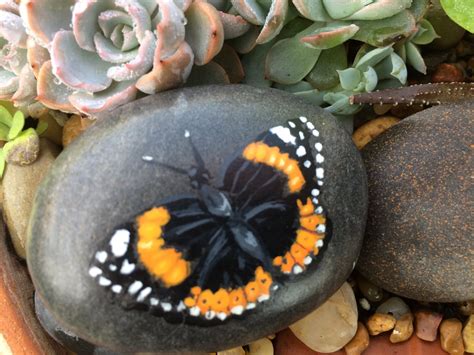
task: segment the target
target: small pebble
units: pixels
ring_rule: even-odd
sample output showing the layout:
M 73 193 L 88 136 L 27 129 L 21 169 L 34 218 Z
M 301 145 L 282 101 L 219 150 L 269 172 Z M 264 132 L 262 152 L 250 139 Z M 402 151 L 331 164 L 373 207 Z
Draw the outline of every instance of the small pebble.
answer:
M 250 355 L 273 355 L 274 353 L 273 345 L 271 341 L 267 338 L 263 338 L 261 339 L 256 341 L 248 345 L 249 350 L 247 354 Z
M 449 353 L 451 355 L 460 355 L 464 354 L 464 348 L 462 334 L 462 322 L 455 318 L 443 320 L 439 328 L 440 330 L 440 335 L 441 345 L 442 349 Z
M 65 147 L 71 143 L 75 139 L 85 130 L 94 123 L 94 121 L 86 118 L 82 118 L 82 117 L 78 115 L 74 115 L 68 120 L 67 120 L 63 128 L 62 144 Z
M 410 312 L 410 308 L 408 306 L 401 298 L 397 297 L 391 297 L 386 301 L 379 306 L 376 310 L 376 313 L 381 313 L 390 314 L 392 315 L 398 320 L 401 316 L 406 314 Z
M 398 118 L 390 116 L 384 116 L 369 121 L 365 123 L 361 126 L 357 128 L 352 137 L 355 145 L 360 150 L 373 139 L 400 121 Z
M 467 322 L 464 327 L 462 334 L 464 343 L 465 351 L 469 353 L 474 353 L 474 315 L 470 315 Z
M 370 310 L 371 306 L 367 299 L 365 298 L 360 298 L 359 301 L 360 306 L 365 310 L 368 311 Z
M 441 63 L 432 75 L 431 81 L 434 83 L 449 82 L 460 82 L 464 81 L 464 75 L 461 69 L 454 65 L 455 64 Z
M 374 104 L 373 107 L 374 112 L 378 115 L 383 115 L 389 111 L 392 107 L 392 104 Z
M 376 313 L 371 315 L 367 321 L 367 327 L 370 335 L 374 336 L 387 331 L 393 329 L 396 323 L 396 319 L 392 315 L 380 313 Z
M 241 347 L 237 347 L 235 348 L 234 348 L 218 352 L 217 351 L 217 355 L 244 355 L 246 354 L 244 349 Z
M 413 323 L 414 318 L 411 312 L 400 317 L 397 321 L 394 329 L 392 333 L 389 338 L 391 343 L 398 343 L 403 342 L 409 339 L 412 335 L 414 330 Z
M 437 331 L 443 317 L 441 314 L 424 310 L 416 311 L 415 315 L 416 323 L 415 328 L 415 332 L 418 338 L 427 341 L 435 341 L 437 337 Z
M 360 275 L 357 276 L 357 281 L 358 287 L 361 292 L 368 301 L 373 302 L 378 302 L 382 300 L 384 295 L 383 290 L 366 279 Z
M 347 355 L 359 355 L 363 353 L 367 349 L 369 345 L 369 334 L 367 329 L 362 322 L 358 322 L 358 327 L 355 335 L 351 341 L 344 347 Z
M 458 309 L 461 314 L 467 316 L 474 314 L 474 300 L 470 300 L 472 301 L 468 301 L 460 302 L 458 305 Z

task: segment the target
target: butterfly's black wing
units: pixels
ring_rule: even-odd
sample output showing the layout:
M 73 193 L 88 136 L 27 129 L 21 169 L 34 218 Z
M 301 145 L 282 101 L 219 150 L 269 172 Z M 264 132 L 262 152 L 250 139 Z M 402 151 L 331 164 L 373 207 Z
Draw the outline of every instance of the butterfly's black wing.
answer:
M 319 201 L 320 189 L 323 183 L 324 175 L 322 145 L 319 140 L 319 133 L 311 122 L 304 117 L 290 121 L 284 125 L 273 127 L 249 144 L 230 161 L 222 176 L 222 189 L 229 193 L 235 207 L 243 217 L 245 223 L 251 226 L 256 233 L 263 246 L 271 257 L 274 265 L 284 274 L 298 274 L 305 270 L 318 254 L 323 245 L 326 229 L 326 216 Z

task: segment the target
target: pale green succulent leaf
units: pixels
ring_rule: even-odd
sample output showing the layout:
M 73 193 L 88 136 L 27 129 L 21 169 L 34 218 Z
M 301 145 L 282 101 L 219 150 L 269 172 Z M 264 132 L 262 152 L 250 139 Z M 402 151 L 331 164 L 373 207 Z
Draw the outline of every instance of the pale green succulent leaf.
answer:
M 227 42 L 230 45 L 240 54 L 245 54 L 251 52 L 255 48 L 256 44 L 256 39 L 258 38 L 260 31 L 259 27 L 253 25 L 248 31 L 241 36 L 237 38 L 231 40 Z
M 342 115 L 351 115 L 355 113 L 360 110 L 361 106 L 359 105 L 351 105 L 349 99 L 349 94 L 343 93 L 331 93 L 331 92 L 324 95 L 324 100 L 331 105 L 324 109 L 333 114 Z
M 370 66 L 375 66 L 387 57 L 394 51 L 391 45 L 386 47 L 378 48 L 372 50 L 368 52 L 359 59 L 357 63 L 355 63 L 355 68 L 359 69 L 363 71 L 367 69 Z
M 429 21 L 425 19 L 422 19 L 418 24 L 419 29 L 418 30 L 416 34 L 411 38 L 411 42 L 418 45 L 425 45 L 430 43 L 435 39 L 440 37 L 436 32 L 435 30 Z
M 417 46 L 410 42 L 408 42 L 405 44 L 407 56 L 407 61 L 414 69 L 423 74 L 426 74 L 426 70 L 427 68 L 423 58 Z
M 368 67 L 363 73 L 365 83 L 364 88 L 366 92 L 370 92 L 374 90 L 376 88 L 378 81 L 378 76 L 376 71 L 372 67 Z
M 300 82 L 295 84 L 289 85 L 287 85 L 276 83 L 274 87 L 280 90 L 286 91 L 289 92 L 294 93 L 313 90 L 313 89 L 312 85 L 308 82 L 304 81 L 300 81 Z
M 380 80 L 395 78 L 401 82 L 399 83 L 405 84 L 407 79 L 407 69 L 405 63 L 401 57 L 397 53 L 393 53 L 388 57 L 384 59 L 384 60 L 374 67 L 374 68 L 377 73 L 379 81 Z
M 8 127 L 10 127 L 11 126 L 13 117 L 12 116 L 9 110 L 7 110 L 4 106 L 0 105 L 0 122 Z
M 341 19 L 346 18 L 370 4 L 374 2 L 374 0 L 323 0 L 324 6 L 329 15 L 333 19 Z
M 291 21 L 284 27 L 280 33 L 277 38 L 279 40 L 287 38 L 291 38 L 296 36 L 301 33 L 306 33 L 305 29 L 306 30 L 310 28 L 315 31 L 319 28 L 326 26 L 324 22 L 313 22 L 303 18 L 297 17 Z
M 40 136 L 47 131 L 48 127 L 48 123 L 42 120 L 39 120 L 38 124 L 36 128 L 36 131 L 39 136 Z
M 407 10 L 405 10 L 389 18 L 371 21 L 353 20 L 349 22 L 344 21 L 341 23 L 351 23 L 360 27 L 360 30 L 356 33 L 352 39 L 361 41 L 377 47 L 384 46 L 395 42 L 405 37 L 408 37 L 416 31 L 416 24 L 414 16 Z
M 215 62 L 209 62 L 208 64 L 201 66 L 194 66 L 188 79 L 185 86 L 209 85 L 230 84 L 230 80 L 227 74 L 222 66 Z
M 5 70 L 3 70 L 0 66 L 0 96 L 5 98 L 6 97 L 10 97 L 15 93 L 19 86 L 19 78 L 13 73 L 9 71 Z
M 311 90 L 305 91 L 300 91 L 293 94 L 300 98 L 301 98 L 310 103 L 319 106 L 323 105 L 324 101 L 324 96 L 326 93 L 315 89 Z
M 342 70 L 347 68 L 347 53 L 344 45 L 341 45 L 322 52 L 316 64 L 310 73 L 306 76 L 306 80 L 311 83 L 313 87 L 319 90 L 327 90 L 333 87 L 339 83 L 339 79 L 338 70 Z
M 259 25 L 260 26 L 264 24 L 266 16 L 265 12 L 261 5 L 255 0 L 232 0 L 233 7 L 237 10 L 239 14 L 249 22 L 255 25 Z
M 272 40 L 271 42 L 261 45 L 255 47 L 251 52 L 247 54 L 242 57 L 242 65 L 244 69 L 245 75 L 243 83 L 253 86 L 258 87 L 271 87 L 272 83 L 271 81 L 266 79 L 265 74 L 265 59 L 269 50 L 270 50 L 274 43 Z
M 17 111 L 14 115 L 12 120 L 12 124 L 9 131 L 8 135 L 8 139 L 9 141 L 15 139 L 20 133 L 22 131 L 25 124 L 25 118 L 24 114 L 20 111 Z
M 266 58 L 265 69 L 266 77 L 271 80 L 283 84 L 294 84 L 300 81 L 312 70 L 318 59 L 322 50 L 309 48 L 299 41 L 298 36 L 291 38 L 282 40 L 276 43 L 270 50 Z
M 301 15 L 306 18 L 315 21 L 331 21 L 332 19 L 327 12 L 323 4 L 322 0 L 293 0 L 293 3 Z
M 0 123 L 0 141 L 4 141 L 5 142 L 9 140 L 8 138 L 8 134 L 10 130 L 10 127 L 5 125 L 6 124 Z
M 344 70 L 339 70 L 337 71 L 339 76 L 340 83 L 343 89 L 346 90 L 350 91 L 355 90 L 361 81 L 362 77 L 360 70 L 359 70 L 355 68 L 348 68 Z
M 2 148 L 0 148 L 0 178 L 2 178 L 5 170 L 6 163 L 5 158 L 5 154 Z
M 405 9 L 409 8 L 412 4 L 412 0 L 378 0 L 374 2 L 365 6 L 356 12 L 344 19 L 349 20 L 378 20 L 388 18 L 397 14 Z
M 265 21 L 265 23 L 261 31 L 259 36 L 256 41 L 259 44 L 267 43 L 276 37 L 280 32 L 284 26 L 289 7 L 288 0 L 273 0 Z
M 474 7 L 473 0 L 440 0 L 441 4 L 443 8 L 449 17 L 456 23 L 470 32 L 474 34 L 474 20 L 473 16 L 474 12 Z
M 301 39 L 302 42 L 309 47 L 317 49 L 329 49 L 338 46 L 353 37 L 360 27 L 352 24 L 350 25 L 340 25 L 324 27 L 317 30 L 313 33 L 302 38 Z

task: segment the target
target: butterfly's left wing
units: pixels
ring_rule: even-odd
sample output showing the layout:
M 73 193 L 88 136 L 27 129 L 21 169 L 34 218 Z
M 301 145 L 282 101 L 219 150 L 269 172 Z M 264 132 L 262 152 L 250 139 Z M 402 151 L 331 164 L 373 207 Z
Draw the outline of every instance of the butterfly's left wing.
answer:
M 303 116 L 285 124 L 271 128 L 246 146 L 228 164 L 222 176 L 222 189 L 229 193 L 235 207 L 248 225 L 255 230 L 258 238 L 271 257 L 273 265 L 286 274 L 299 274 L 315 259 L 323 245 L 326 232 L 327 219 L 319 200 L 319 196 L 324 177 L 322 147 L 316 127 Z

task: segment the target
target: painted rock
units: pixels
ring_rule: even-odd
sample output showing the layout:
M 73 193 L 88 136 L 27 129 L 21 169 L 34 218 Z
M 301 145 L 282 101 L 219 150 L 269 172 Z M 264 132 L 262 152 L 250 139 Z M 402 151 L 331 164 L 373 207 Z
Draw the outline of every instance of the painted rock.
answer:
M 317 307 L 340 287 L 353 268 L 361 245 L 366 213 L 366 179 L 362 162 L 350 138 L 332 116 L 285 93 L 242 86 L 216 87 L 178 90 L 147 98 L 100 117 L 99 121 L 60 155 L 40 190 L 35 203 L 27 249 L 29 267 L 38 292 L 51 313 L 58 321 L 83 339 L 121 352 L 168 351 L 218 351 L 249 343 L 284 328 Z
M 458 106 L 434 107 L 411 116 L 388 130 L 367 145 L 363 151 L 369 182 L 369 214 L 364 244 L 358 264 L 359 271 L 376 284 L 393 293 L 421 301 L 452 302 L 474 299 L 474 239 L 472 235 L 471 197 L 472 143 L 472 120 L 474 116 L 474 102 Z

